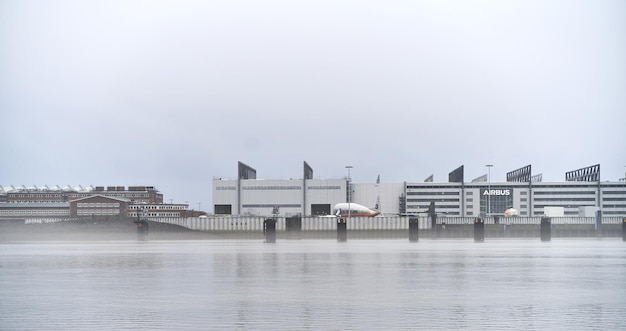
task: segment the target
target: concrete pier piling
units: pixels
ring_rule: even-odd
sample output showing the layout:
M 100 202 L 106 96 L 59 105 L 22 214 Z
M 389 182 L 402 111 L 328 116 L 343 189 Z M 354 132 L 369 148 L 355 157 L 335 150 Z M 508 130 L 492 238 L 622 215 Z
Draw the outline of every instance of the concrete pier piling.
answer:
M 276 241 L 276 221 L 277 220 L 269 218 L 271 219 L 265 219 L 264 223 L 263 224 L 263 230 L 265 238 L 265 242 L 268 243 L 275 243 Z
M 419 219 L 417 218 L 409 218 L 408 223 L 409 221 L 409 240 L 410 242 L 414 242 L 418 241 L 419 229 Z
M 543 217 L 541 218 L 540 229 L 540 233 L 541 241 L 550 241 L 551 239 L 551 221 L 550 217 Z
M 345 218 L 338 218 L 337 221 L 337 240 L 340 241 L 347 241 L 347 223 Z
M 145 241 L 147 236 L 149 232 L 149 226 L 147 221 L 143 220 L 137 220 L 133 222 L 137 225 L 137 240 L 140 241 Z
M 287 233 L 294 234 L 300 233 L 302 230 L 302 217 L 296 216 L 294 217 L 289 217 L 285 219 L 286 224 L 285 225 L 285 230 Z
M 479 218 L 475 218 L 477 219 L 474 219 L 474 241 L 476 242 L 480 242 L 484 241 L 484 223 L 483 219 Z

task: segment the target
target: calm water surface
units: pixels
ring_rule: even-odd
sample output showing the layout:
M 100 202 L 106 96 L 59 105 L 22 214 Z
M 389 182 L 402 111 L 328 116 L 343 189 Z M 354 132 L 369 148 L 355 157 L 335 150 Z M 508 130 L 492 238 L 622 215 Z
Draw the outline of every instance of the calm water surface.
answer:
M 626 243 L 616 239 L 560 239 L 545 243 L 530 238 L 526 240 L 492 240 L 482 243 L 465 240 L 421 240 L 417 244 L 404 240 L 356 240 L 340 243 L 330 240 L 286 240 L 271 244 L 254 241 L 172 241 L 75 243 L 69 242 L 0 244 L 0 330 L 198 330 L 221 329 L 309 330 L 454 329 L 586 329 L 611 330 L 626 329 Z

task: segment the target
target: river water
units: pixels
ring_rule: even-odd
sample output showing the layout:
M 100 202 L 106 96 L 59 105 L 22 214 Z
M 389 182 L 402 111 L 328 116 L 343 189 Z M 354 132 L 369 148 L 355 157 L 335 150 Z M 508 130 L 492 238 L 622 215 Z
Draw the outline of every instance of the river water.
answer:
M 237 330 L 369 330 L 530 329 L 611 330 L 626 329 L 626 243 L 616 239 L 560 239 L 542 243 L 539 239 L 503 240 L 476 243 L 471 240 L 421 240 L 414 244 L 405 240 L 353 240 L 346 242 L 327 240 L 286 240 L 273 243 L 251 240 L 52 242 L 31 242 L 0 244 L 0 330 Z

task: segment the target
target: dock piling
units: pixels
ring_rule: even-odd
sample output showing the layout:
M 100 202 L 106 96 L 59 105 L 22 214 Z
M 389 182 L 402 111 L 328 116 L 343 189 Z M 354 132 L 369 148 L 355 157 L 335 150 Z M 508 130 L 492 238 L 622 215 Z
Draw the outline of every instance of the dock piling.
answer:
M 484 241 L 484 223 L 483 219 L 477 217 L 474 221 L 474 238 L 475 242 L 480 242 Z
M 263 231 L 266 239 L 265 242 L 268 243 L 275 243 L 276 241 L 276 221 L 277 220 L 269 218 L 271 219 L 265 219 L 264 223 L 263 224 Z
M 337 221 L 337 240 L 340 241 L 347 241 L 347 223 L 345 218 L 338 218 Z
M 551 221 L 550 217 L 542 217 L 541 219 L 540 232 L 541 241 L 550 241 L 551 239 Z
M 285 229 L 287 233 L 298 233 L 302 231 L 302 217 L 298 216 L 294 216 L 296 217 L 289 217 L 285 219 L 286 224 L 285 225 Z
M 418 241 L 419 229 L 419 219 L 417 218 L 409 218 L 408 223 L 409 221 L 409 240 L 410 242 L 414 242 Z
M 149 232 L 149 226 L 147 221 L 143 220 L 135 220 L 134 222 L 137 226 L 137 240 L 140 241 L 145 241 L 147 236 Z

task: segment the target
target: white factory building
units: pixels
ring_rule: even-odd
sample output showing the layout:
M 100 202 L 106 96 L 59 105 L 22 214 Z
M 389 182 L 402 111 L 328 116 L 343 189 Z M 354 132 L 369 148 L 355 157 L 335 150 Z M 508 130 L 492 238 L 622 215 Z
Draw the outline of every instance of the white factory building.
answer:
M 557 211 L 557 216 L 593 216 L 599 211 L 605 216 L 617 216 L 626 217 L 626 181 L 599 181 L 599 165 L 567 172 L 565 182 L 541 182 L 541 175 L 531 176 L 531 165 L 507 173 L 507 182 L 489 182 L 486 175 L 464 183 L 462 166 L 449 173 L 449 182 L 437 183 L 432 181 L 432 176 L 424 182 L 380 183 L 351 183 L 350 178 L 328 179 L 316 179 L 310 166 L 304 161 L 303 177 L 299 179 L 257 179 L 255 169 L 239 161 L 238 177 L 234 179 L 213 178 L 213 205 L 215 214 L 268 216 L 276 214 L 283 216 L 318 216 L 331 214 L 334 205 L 343 202 L 351 202 L 378 209 L 382 215 L 415 214 L 426 212 L 433 202 L 437 215 L 448 216 L 493 216 L 504 215 L 505 211 L 513 208 L 519 216 L 538 216 Z

